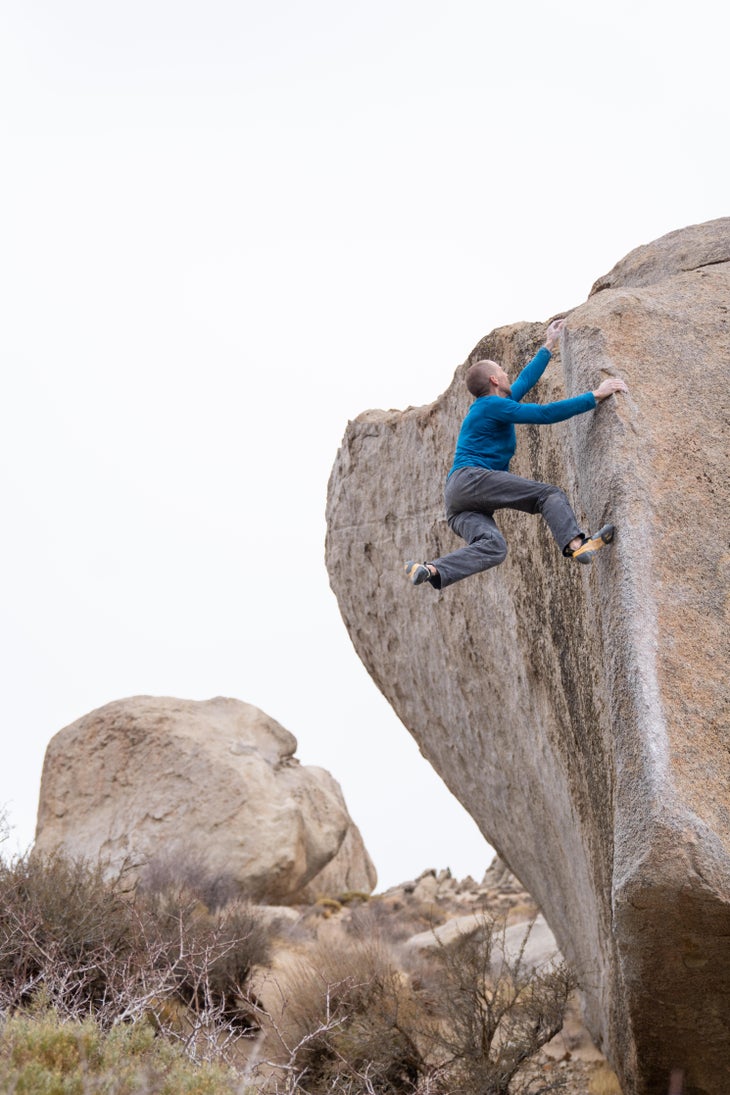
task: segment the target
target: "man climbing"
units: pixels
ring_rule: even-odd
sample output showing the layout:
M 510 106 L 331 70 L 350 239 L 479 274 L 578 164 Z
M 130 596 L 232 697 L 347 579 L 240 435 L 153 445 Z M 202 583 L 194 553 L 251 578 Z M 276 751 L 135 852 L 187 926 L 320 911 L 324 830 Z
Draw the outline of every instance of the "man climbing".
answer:
M 513 475 L 507 470 L 516 447 L 515 423 L 552 424 L 591 410 L 615 393 L 629 391 L 623 379 L 605 379 L 596 390 L 547 404 L 521 403 L 523 396 L 537 383 L 547 366 L 565 321 L 556 319 L 547 329 L 545 344 L 524 368 L 512 385 L 502 367 L 492 360 L 480 359 L 467 369 L 466 386 L 475 399 L 461 426 L 452 467 L 445 488 L 446 516 L 450 527 L 467 545 L 437 559 L 422 563 L 409 561 L 404 569 L 414 586 L 427 582 L 440 590 L 466 577 L 501 564 L 507 555 L 507 545 L 492 516 L 496 510 L 506 508 L 542 514 L 564 556 L 582 563 L 590 563 L 598 550 L 613 540 L 614 526 L 606 525 L 592 536 L 586 536 L 580 529 L 566 495 L 559 488 Z

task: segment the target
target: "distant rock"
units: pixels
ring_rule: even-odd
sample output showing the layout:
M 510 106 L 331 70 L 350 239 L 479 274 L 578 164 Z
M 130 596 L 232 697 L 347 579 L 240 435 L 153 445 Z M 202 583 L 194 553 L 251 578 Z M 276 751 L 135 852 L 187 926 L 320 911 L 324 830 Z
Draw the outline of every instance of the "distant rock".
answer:
M 490 918 L 481 912 L 452 918 L 432 929 L 416 934 L 406 941 L 406 947 L 420 951 L 431 951 L 443 947 L 451 947 L 461 939 L 487 931 L 493 934 L 494 946 L 492 954 L 491 968 L 493 975 L 498 977 L 504 965 L 513 966 L 521 952 L 520 964 L 523 971 L 543 970 L 562 959 L 554 936 L 542 915 L 537 915 L 532 921 L 513 924 L 502 932 L 500 928 L 493 932 Z
M 576 568 L 562 560 L 541 520 L 517 513 L 498 514 L 511 551 L 503 566 L 443 591 L 408 587 L 402 571 L 405 560 L 434 558 L 460 544 L 443 519 L 443 489 L 460 423 L 470 403 L 463 375 L 470 360 L 489 356 L 515 375 L 544 339 L 546 321 L 498 328 L 479 342 L 444 393 L 428 406 L 398 411 L 368 410 L 349 423 L 331 475 L 327 511 L 327 567 L 345 625 L 363 663 L 429 760 L 502 857 L 534 895 L 586 992 L 588 1024 L 620 1073 L 626 1095 L 665 1092 L 670 1068 L 682 1069 L 691 1095 L 730 1093 L 730 1026 L 727 1021 L 730 977 L 730 786 L 727 745 L 727 663 L 728 364 L 730 360 L 730 217 L 684 229 L 636 249 L 596 283 L 588 300 L 569 313 L 560 353 L 530 398 L 542 403 L 591 389 L 604 377 L 621 375 L 631 391 L 590 413 L 552 427 L 522 427 L 513 472 L 566 488 L 585 530 L 594 530 L 610 518 L 619 528 L 615 544 L 590 567 Z
M 373 891 L 377 877 L 359 832 L 348 813 L 339 784 L 322 768 L 302 766 L 295 757 L 296 737 L 260 710 L 234 699 L 218 698 L 203 702 L 141 696 L 110 703 L 58 732 L 48 745 L 42 776 L 35 849 L 43 854 L 59 850 L 92 860 L 102 859 L 113 873 L 126 865 L 135 876 L 147 869 L 197 871 L 258 902 L 289 904 L 344 890 Z
M 434 873 L 428 872 L 423 875 L 417 882 L 413 891 L 413 895 L 416 900 L 426 903 L 433 902 L 436 898 L 439 892 L 439 883 Z

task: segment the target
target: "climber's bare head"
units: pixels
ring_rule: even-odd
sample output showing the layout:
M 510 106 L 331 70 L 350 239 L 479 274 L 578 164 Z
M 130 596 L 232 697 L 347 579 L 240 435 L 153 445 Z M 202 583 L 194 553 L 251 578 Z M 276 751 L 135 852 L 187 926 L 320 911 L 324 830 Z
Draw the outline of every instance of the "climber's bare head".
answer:
M 489 359 L 480 359 L 469 367 L 466 374 L 466 385 L 469 392 L 477 398 L 489 395 L 511 396 L 511 389 L 508 376 L 499 364 Z

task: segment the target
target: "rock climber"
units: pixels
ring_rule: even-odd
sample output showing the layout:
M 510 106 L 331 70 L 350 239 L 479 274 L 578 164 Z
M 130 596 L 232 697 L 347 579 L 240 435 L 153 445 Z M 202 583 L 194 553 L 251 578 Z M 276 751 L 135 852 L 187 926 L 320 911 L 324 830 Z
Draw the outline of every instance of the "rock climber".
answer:
M 441 590 L 464 578 L 503 563 L 508 547 L 493 518 L 494 511 L 505 508 L 543 515 L 563 555 L 581 563 L 591 563 L 597 551 L 614 539 L 614 526 L 606 525 L 593 535 L 583 534 L 566 496 L 559 488 L 511 474 L 508 469 L 516 447 L 515 423 L 552 424 L 589 411 L 615 393 L 629 391 L 625 382 L 618 378 L 605 379 L 595 391 L 545 404 L 520 402 L 542 376 L 560 336 L 565 320 L 555 320 L 547 327 L 545 343 L 512 384 L 503 368 L 493 360 L 479 359 L 466 372 L 466 387 L 475 398 L 463 422 L 457 440 L 454 461 L 445 486 L 446 517 L 450 527 L 467 545 L 430 562 L 406 562 L 405 571 L 414 586 L 427 582 Z

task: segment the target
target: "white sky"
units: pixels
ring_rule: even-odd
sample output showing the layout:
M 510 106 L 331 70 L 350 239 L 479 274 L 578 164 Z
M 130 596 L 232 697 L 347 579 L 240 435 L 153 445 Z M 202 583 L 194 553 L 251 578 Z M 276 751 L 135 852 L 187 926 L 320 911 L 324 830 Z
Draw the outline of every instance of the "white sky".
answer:
M 370 407 L 402 407 L 434 400 L 479 338 L 503 323 L 544 319 L 585 299 L 593 281 L 633 248 L 676 228 L 728 214 L 727 42 L 716 3 L 477 2 L 289 0 L 0 1 L 0 358 L 3 370 L 0 475 L 2 495 L 2 760 L 0 804 L 7 808 L 17 849 L 32 841 L 44 748 L 56 730 L 110 700 L 143 693 L 201 699 L 224 694 L 256 704 L 297 735 L 301 762 L 325 766 L 339 781 L 386 888 L 433 865 L 480 877 L 492 856 L 474 824 L 440 783 L 351 650 L 324 568 L 324 508 L 328 476 L 348 419 Z

